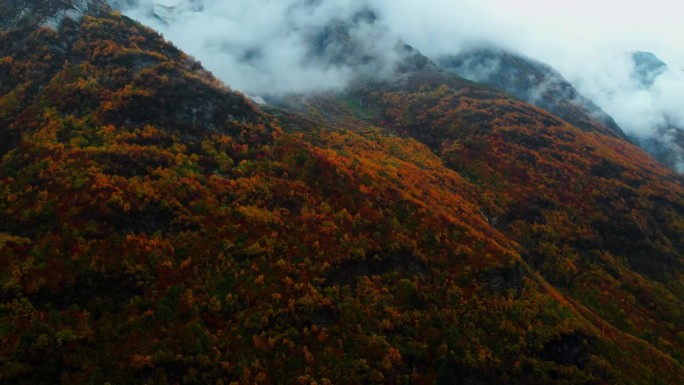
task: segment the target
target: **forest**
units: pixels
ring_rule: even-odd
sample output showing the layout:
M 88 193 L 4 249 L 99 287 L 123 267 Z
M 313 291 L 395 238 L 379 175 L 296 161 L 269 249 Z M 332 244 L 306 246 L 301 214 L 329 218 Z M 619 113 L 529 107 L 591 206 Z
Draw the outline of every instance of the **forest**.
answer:
M 444 73 L 417 70 L 408 81 L 362 85 L 343 94 L 312 97 L 304 110 L 282 106 L 261 107 L 217 80 L 198 63 L 151 30 L 103 6 L 77 20 L 65 19 L 58 29 L 41 27 L 30 17 L 0 31 L 0 163 L 0 384 L 595 384 L 684 384 L 684 189 L 683 180 L 622 138 L 577 128 L 539 108 Z M 27 2 L 37 10 L 43 5 L 38 0 Z

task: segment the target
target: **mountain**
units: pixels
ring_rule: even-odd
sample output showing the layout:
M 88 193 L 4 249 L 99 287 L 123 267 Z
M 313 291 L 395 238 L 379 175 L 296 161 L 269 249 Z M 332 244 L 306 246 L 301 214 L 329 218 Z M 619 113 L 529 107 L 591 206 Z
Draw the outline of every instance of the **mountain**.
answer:
M 544 63 L 504 49 L 482 46 L 431 60 L 418 53 L 388 28 L 381 12 L 371 4 L 360 3 L 330 11 L 331 1 L 297 1 L 290 2 L 275 14 L 286 17 L 273 23 L 281 28 L 278 33 L 267 38 L 268 43 L 248 38 L 234 39 L 231 33 L 217 33 L 198 39 L 214 42 L 199 50 L 192 42 L 185 47 L 211 61 L 212 68 L 227 79 L 234 79 L 257 100 L 276 100 L 293 91 L 308 92 L 340 88 L 353 81 L 363 82 L 380 77 L 386 80 L 394 73 L 397 65 L 405 72 L 427 65 L 435 69 L 440 68 L 481 84 L 500 90 L 544 109 L 584 130 L 597 130 L 623 137 L 628 137 L 609 114 L 576 89 L 558 72 Z M 678 141 L 677 119 L 660 116 L 656 110 L 669 108 L 666 101 L 651 100 L 651 107 L 644 101 L 637 106 L 639 113 L 629 109 L 635 116 L 629 116 L 621 106 L 644 99 L 662 98 L 660 90 L 651 89 L 655 80 L 667 71 L 667 65 L 650 52 L 633 52 L 632 79 L 621 79 L 630 90 L 611 89 L 616 85 L 604 84 L 597 91 L 595 81 L 588 82 L 596 89 L 584 89 L 603 106 L 613 111 L 629 131 L 629 138 L 670 168 L 681 173 L 684 168 L 684 153 Z M 241 20 L 233 20 L 235 10 L 215 5 L 205 9 L 201 0 L 154 1 L 150 0 L 109 0 L 115 5 L 171 33 L 206 17 L 210 20 L 224 19 L 227 25 L 239 25 Z M 272 75 L 260 81 L 246 80 L 254 77 L 243 74 L 238 77 L 229 68 L 242 68 L 249 72 Z M 276 64 L 282 60 L 274 51 L 280 52 L 285 47 L 288 63 Z M 218 64 L 210 58 L 224 56 L 226 65 Z M 614 100 L 616 93 L 623 100 Z M 281 73 L 291 68 L 291 74 Z M 651 127 L 654 123 L 649 118 L 661 127 Z M 643 120 L 639 126 L 635 120 Z
M 547 65 L 530 58 L 500 49 L 490 48 L 478 48 L 464 51 L 456 55 L 445 56 L 437 59 L 438 65 L 447 71 L 484 85 L 500 90 L 542 108 L 584 130 L 596 130 L 624 138 L 628 137 L 612 118 L 592 101 L 581 94 L 559 73 Z M 673 121 L 672 117 L 666 116 L 662 119 L 668 123 L 658 127 L 641 127 L 640 131 L 646 131 L 654 133 L 646 136 L 642 133 L 631 133 L 628 138 L 636 143 L 663 164 L 680 173 L 684 170 L 683 132 Z M 631 80 L 637 87 L 652 93 L 654 84 L 659 77 L 669 71 L 668 66 L 652 53 L 639 51 L 631 54 L 632 66 Z
M 644 138 L 637 138 L 639 145 L 663 164 L 671 168 L 681 174 L 684 173 L 684 130 L 673 123 L 657 129 L 659 136 Z
M 661 75 L 668 70 L 668 66 L 651 52 L 638 51 L 631 54 L 634 68 L 633 77 L 636 81 L 640 83 L 642 87 L 647 88 L 653 86 L 657 77 Z
M 684 173 L 684 128 L 675 122 L 676 120 L 671 114 L 663 113 L 662 123 L 655 127 L 645 127 L 656 133 L 649 137 L 635 137 L 634 140 L 662 163 L 680 173 Z M 671 75 L 671 71 L 667 65 L 652 53 L 639 51 L 631 55 L 633 68 L 631 76 L 633 82 L 646 92 L 650 92 L 658 94 L 660 90 L 655 88 L 655 83 L 663 76 Z
M 438 59 L 439 65 L 446 70 L 468 79 L 506 92 L 527 102 L 545 109 L 579 128 L 589 131 L 595 130 L 624 138 L 625 134 L 610 116 L 590 100 L 583 96 L 558 72 L 546 64 L 505 50 L 490 48 L 479 48 L 464 51 L 456 55 L 445 56 Z
M 432 62 L 412 47 L 389 33 L 378 21 L 376 14 L 367 8 L 353 14 L 349 19 L 334 19 L 328 24 L 321 28 L 311 29 L 304 44 L 307 48 L 307 61 L 327 67 L 334 66 L 348 68 L 354 72 L 354 82 L 365 82 L 371 79 L 385 76 L 392 77 L 397 72 L 408 72 L 422 69 L 426 67 L 436 67 Z
M 0 254 L 0 382 L 13 384 L 152 383 L 491 384 L 675 384 L 683 382 L 684 228 L 684 187 L 681 179 L 613 132 L 579 129 L 549 112 L 423 63 L 374 80 L 368 79 L 343 92 L 298 96 L 299 108 L 290 107 L 289 99 L 263 109 L 224 85 L 193 60 L 151 30 L 121 15 L 99 0 L 11 0 L 0 4 L 0 130 L 7 138 L 0 166 Z

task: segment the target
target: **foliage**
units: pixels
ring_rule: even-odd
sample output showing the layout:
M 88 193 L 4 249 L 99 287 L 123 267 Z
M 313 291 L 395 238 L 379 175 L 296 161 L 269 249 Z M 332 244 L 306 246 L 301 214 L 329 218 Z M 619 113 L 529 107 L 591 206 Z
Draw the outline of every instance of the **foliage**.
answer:
M 277 110 L 267 113 L 216 81 L 195 62 L 146 28 L 116 14 L 90 15 L 61 29 L 10 29 L 0 36 L 1 58 L 0 128 L 18 139 L 0 161 L 0 382 L 18 384 L 64 383 L 305 384 L 490 383 L 529 384 L 678 383 L 684 378 L 681 362 L 681 310 L 681 305 L 682 189 L 675 179 L 626 143 L 579 131 L 531 107 L 478 90 L 461 90 L 455 85 L 421 89 L 372 91 L 347 100 L 336 121 L 328 125 L 317 116 Z M 646 244 L 624 243 L 631 222 L 648 231 Z M 660 259 L 642 266 L 624 250 L 654 253 Z M 360 101 L 366 106 L 362 118 L 352 116 Z

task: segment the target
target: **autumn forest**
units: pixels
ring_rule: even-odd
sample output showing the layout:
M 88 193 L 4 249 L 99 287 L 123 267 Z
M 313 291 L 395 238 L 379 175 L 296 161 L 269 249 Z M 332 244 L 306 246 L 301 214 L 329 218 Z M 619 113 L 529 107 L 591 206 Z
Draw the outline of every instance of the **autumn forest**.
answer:
M 19 0 L 0 3 L 0 384 L 680 384 L 684 376 L 684 181 L 631 143 L 595 122 L 581 129 L 537 107 L 431 67 L 413 68 L 398 81 L 387 80 L 357 85 L 346 91 L 259 106 L 214 78 L 196 61 L 152 31 L 95 0 L 81 19 L 65 18 L 56 29 L 31 16 L 16 16 Z M 36 16 L 70 1 L 25 1 Z

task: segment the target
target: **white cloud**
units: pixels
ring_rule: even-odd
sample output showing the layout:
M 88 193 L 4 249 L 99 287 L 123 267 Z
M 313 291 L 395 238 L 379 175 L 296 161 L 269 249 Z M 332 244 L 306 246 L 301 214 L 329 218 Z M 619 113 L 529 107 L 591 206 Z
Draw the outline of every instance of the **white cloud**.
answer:
M 359 69 L 325 64 L 310 60 L 307 42 L 312 32 L 325 26 L 335 19 L 347 19 L 364 8 L 373 9 L 380 22 L 354 31 L 358 41 L 367 44 L 366 50 L 380 56 L 387 55 L 385 67 L 391 67 L 393 46 L 398 36 L 430 57 L 453 54 L 468 46 L 495 45 L 538 59 L 557 69 L 583 93 L 612 115 L 618 123 L 630 133 L 644 137 L 653 136 L 657 127 L 664 124 L 666 119 L 684 126 L 684 109 L 679 106 L 684 98 L 684 47 L 681 43 L 684 3 L 680 0 L 652 0 L 648 2 L 628 0 L 577 0 L 570 2 L 539 0 L 277 0 L 204 0 L 204 12 L 187 13 L 168 26 L 149 15 L 149 0 L 138 0 L 147 5 L 127 13 L 159 30 L 181 48 L 197 57 L 205 66 L 234 88 L 253 94 L 312 91 L 343 87 Z M 631 79 L 632 64 L 628 53 L 636 50 L 651 51 L 667 63 L 673 70 L 661 76 L 649 90 L 640 89 Z
M 684 128 L 684 110 L 680 104 L 684 98 L 684 48 L 680 37 L 684 31 L 681 20 L 684 16 L 684 2 L 678 0 L 626 1 L 604 0 L 577 0 L 570 2 L 557 2 L 545 0 L 487 0 L 467 1 L 429 0 L 418 2 L 410 0 L 378 1 L 376 2 L 395 32 L 430 56 L 449 54 L 471 45 L 490 44 L 509 49 L 547 63 L 558 70 L 584 94 L 609 113 L 630 134 L 645 137 L 656 135 L 655 129 L 672 122 Z M 660 76 L 652 87 L 645 90 L 632 79 L 633 64 L 630 53 L 635 51 L 650 51 L 666 62 L 672 70 Z
M 345 20 L 363 8 L 363 3 L 350 0 L 322 1 L 310 0 L 233 0 L 229 1 L 205 0 L 203 12 L 187 12 L 177 17 L 168 25 L 151 14 L 149 1 L 143 0 L 138 8 L 125 12 L 130 16 L 156 28 L 169 40 L 201 61 L 204 65 L 232 87 L 253 94 L 293 92 L 303 92 L 343 87 L 352 77 L 354 69 L 343 66 L 327 65 L 309 60 L 311 35 L 336 19 Z M 366 49 L 385 50 L 386 46 L 374 47 L 371 43 L 388 44 L 387 35 L 362 22 L 355 32 L 372 38 L 363 37 L 360 42 L 369 44 Z

